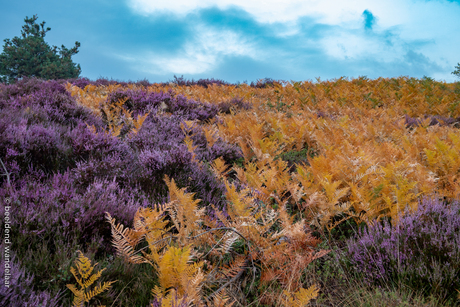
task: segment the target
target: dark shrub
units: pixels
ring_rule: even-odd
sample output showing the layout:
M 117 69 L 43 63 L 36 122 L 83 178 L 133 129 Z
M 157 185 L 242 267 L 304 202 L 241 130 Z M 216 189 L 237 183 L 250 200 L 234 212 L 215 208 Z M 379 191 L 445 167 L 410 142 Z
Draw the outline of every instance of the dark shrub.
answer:
M 252 108 L 252 105 L 249 103 L 244 101 L 243 98 L 237 97 L 235 97 L 231 99 L 232 100 L 222 102 L 218 104 L 219 113 L 220 112 L 227 114 L 231 113 L 232 106 L 234 109 L 241 109 L 248 110 Z

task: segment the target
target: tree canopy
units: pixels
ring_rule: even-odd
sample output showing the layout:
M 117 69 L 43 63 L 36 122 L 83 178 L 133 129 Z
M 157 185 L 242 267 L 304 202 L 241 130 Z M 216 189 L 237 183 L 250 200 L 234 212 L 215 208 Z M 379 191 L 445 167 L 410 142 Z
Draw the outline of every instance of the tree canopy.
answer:
M 81 69 L 79 64 L 73 63 L 71 57 L 78 53 L 78 49 L 81 44 L 77 41 L 72 49 L 68 49 L 63 45 L 59 49 L 55 46 L 51 47 L 44 41 L 45 34 L 52 29 L 50 27 L 44 28 L 45 20 L 40 24 L 35 23 L 39 16 L 35 15 L 31 18 L 26 17 L 24 20 L 26 24 L 22 26 L 22 37 L 16 37 L 4 40 L 3 53 L 0 54 L 0 81 L 10 83 L 19 78 L 26 77 L 35 77 L 43 79 L 59 79 L 76 78 L 80 75 Z
M 457 69 L 451 73 L 453 74 L 460 78 L 460 63 L 459 62 L 455 68 Z

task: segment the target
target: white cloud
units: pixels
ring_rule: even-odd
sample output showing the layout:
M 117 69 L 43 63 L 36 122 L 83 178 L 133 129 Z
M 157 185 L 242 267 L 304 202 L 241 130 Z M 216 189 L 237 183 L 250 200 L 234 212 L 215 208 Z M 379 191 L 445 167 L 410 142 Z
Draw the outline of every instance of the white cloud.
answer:
M 452 69 L 459 60 L 457 51 L 460 44 L 460 37 L 452 33 L 460 33 L 460 23 L 457 18 L 460 14 L 460 5 L 446 0 L 431 1 L 411 0 L 348 0 L 266 0 L 262 1 L 240 0 L 177 0 L 173 3 L 165 0 L 127 0 L 130 8 L 136 13 L 147 16 L 159 13 L 171 13 L 183 17 L 200 9 L 214 7 L 225 9 L 237 7 L 252 15 L 257 22 L 269 24 L 277 23 L 273 35 L 283 37 L 299 35 L 308 38 L 308 33 L 300 33 L 299 17 L 311 17 L 318 23 L 334 26 L 327 34 L 311 43 L 322 47 L 325 53 L 340 60 L 348 59 L 373 58 L 377 61 L 385 63 L 402 60 L 409 50 L 422 54 L 441 67 Z M 267 59 L 273 51 L 244 40 L 242 36 L 230 31 L 208 30 L 209 26 L 197 32 L 203 33 L 185 43 L 182 54 L 172 58 L 151 57 L 150 64 L 168 72 L 193 74 L 207 71 L 216 66 L 224 55 L 238 55 L 253 56 L 263 51 L 267 53 L 261 57 Z M 377 20 L 370 34 L 363 31 L 363 19 L 362 14 L 364 10 L 370 11 Z M 277 52 L 283 52 L 283 46 L 277 46 Z M 447 79 L 452 79 L 445 73 Z
M 225 9 L 232 7 L 237 7 L 253 15 L 257 21 L 264 23 L 283 22 L 294 21 L 303 16 L 317 17 L 319 22 L 330 24 L 339 24 L 355 20 L 366 9 L 378 11 L 387 16 L 383 23 L 393 25 L 403 18 L 402 13 L 394 9 L 396 6 L 401 7 L 400 1 L 392 0 L 385 1 L 351 0 L 347 1 L 339 0 L 266 0 L 262 1 L 240 0 L 177 0 L 173 3 L 165 0 L 127 0 L 130 7 L 136 12 L 143 15 L 147 15 L 159 12 L 169 12 L 180 15 L 185 15 L 199 9 L 214 7 Z
M 185 43 L 181 52 L 174 56 L 160 56 L 148 53 L 138 57 L 137 63 L 133 63 L 140 70 L 147 72 L 165 73 L 184 74 L 200 74 L 215 68 L 220 62 L 223 56 L 248 56 L 254 59 L 258 53 L 252 43 L 246 40 L 236 33 L 229 30 L 225 30 L 211 29 L 208 27 L 197 25 L 194 30 L 196 36 Z

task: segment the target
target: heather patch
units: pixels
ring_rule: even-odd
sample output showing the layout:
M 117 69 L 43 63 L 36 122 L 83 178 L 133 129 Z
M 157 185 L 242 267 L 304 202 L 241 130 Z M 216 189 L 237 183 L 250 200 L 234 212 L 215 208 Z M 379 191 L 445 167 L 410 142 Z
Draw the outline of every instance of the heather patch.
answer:
M 377 223 L 366 230 L 360 231 L 356 239 L 350 240 L 347 244 L 346 258 L 355 269 L 363 274 L 364 279 L 370 284 L 376 284 L 382 286 L 388 283 L 403 283 L 414 289 L 423 289 L 427 295 L 433 294 L 444 300 L 455 300 L 455 291 L 460 285 L 460 203 L 452 203 L 448 205 L 436 199 L 425 198 L 419 203 L 417 212 L 406 211 L 399 218 L 399 222 L 391 224 L 386 220 L 382 223 Z

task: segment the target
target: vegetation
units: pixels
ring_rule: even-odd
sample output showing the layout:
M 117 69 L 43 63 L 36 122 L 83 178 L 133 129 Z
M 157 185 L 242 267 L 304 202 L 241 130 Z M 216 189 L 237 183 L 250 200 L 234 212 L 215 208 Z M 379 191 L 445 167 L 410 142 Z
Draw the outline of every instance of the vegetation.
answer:
M 455 68 L 457 69 L 453 71 L 452 74 L 453 74 L 460 78 L 460 64 L 459 62 Z
M 3 52 L 0 56 L 0 82 L 4 82 L 11 83 L 18 79 L 25 77 L 35 77 L 45 79 L 60 79 L 77 78 L 80 74 L 81 70 L 80 66 L 72 62 L 71 57 L 77 53 L 81 43 L 77 42 L 73 48 L 67 49 L 63 44 L 59 51 L 56 46 L 51 47 L 44 41 L 45 34 L 52 29 L 50 27 L 44 28 L 45 23 L 44 21 L 40 24 L 35 23 L 39 16 L 35 15 L 31 18 L 25 17 L 25 24 L 21 30 L 22 37 L 16 37 L 4 40 Z
M 458 84 L 441 83 L 428 78 L 339 79 L 319 82 L 273 82 L 234 85 L 214 80 L 153 84 L 142 82 L 126 84 L 103 80 L 76 79 L 47 81 L 26 77 L 12 85 L 0 84 L 0 168 L 0 198 L 8 206 L 0 206 L 0 227 L 4 240 L 0 248 L 10 252 L 1 254 L 0 277 L 11 275 L 9 288 L 0 288 L 0 304 L 15 306 L 102 306 L 379 306 L 459 306 L 460 254 L 459 222 L 460 120 Z M 101 269 L 92 274 L 96 261 Z

